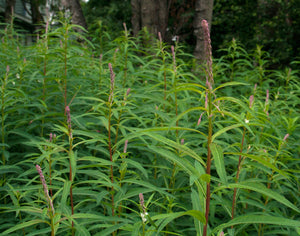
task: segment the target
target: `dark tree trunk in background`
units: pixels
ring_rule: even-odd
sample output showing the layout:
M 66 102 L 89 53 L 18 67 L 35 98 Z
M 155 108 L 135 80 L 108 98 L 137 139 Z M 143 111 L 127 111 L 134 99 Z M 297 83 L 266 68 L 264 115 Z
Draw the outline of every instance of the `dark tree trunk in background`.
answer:
M 168 15 L 169 11 L 168 8 L 170 0 L 131 0 L 132 12 L 132 22 L 133 32 L 135 36 L 143 27 L 147 28 L 149 33 L 155 37 L 157 37 L 158 32 L 161 32 L 162 37 L 164 38 L 168 22 Z
M 87 29 L 87 24 L 84 16 L 83 13 L 79 0 L 62 0 L 62 4 L 65 8 L 70 10 L 72 18 L 72 24 L 79 25 L 83 27 L 85 29 Z M 77 29 L 80 32 L 83 30 Z
M 139 32 L 141 28 L 141 17 L 140 4 L 140 0 L 131 0 L 132 15 L 131 20 L 133 32 L 134 36 L 136 36 Z
M 30 0 L 31 12 L 32 22 L 34 25 L 36 31 L 41 30 L 39 29 L 43 28 L 42 24 L 44 24 L 44 19 L 39 9 L 40 4 L 39 1 L 40 0 Z
M 195 7 L 195 13 L 193 25 L 194 29 L 194 34 L 196 38 L 196 46 L 194 50 L 194 55 L 199 62 L 201 63 L 203 62 L 205 58 L 204 47 L 204 42 L 203 31 L 201 26 L 201 22 L 204 18 L 208 23 L 210 28 L 211 28 L 212 17 L 213 9 L 213 0 L 196 0 Z
M 11 23 L 12 17 L 12 13 L 14 12 L 14 8 L 15 6 L 16 0 L 6 0 L 5 11 L 5 22 L 7 23 Z

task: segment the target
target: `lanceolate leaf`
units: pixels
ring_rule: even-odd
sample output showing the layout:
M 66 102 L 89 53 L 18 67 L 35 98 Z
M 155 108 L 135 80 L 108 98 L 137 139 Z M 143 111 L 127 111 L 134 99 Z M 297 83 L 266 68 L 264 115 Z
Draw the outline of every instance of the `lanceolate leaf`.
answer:
M 48 224 L 50 223 L 44 220 L 36 219 L 34 220 L 29 221 L 22 223 L 18 224 L 5 231 L 0 235 L 2 236 L 7 235 L 13 232 L 30 226 L 38 224 L 44 224 L 44 223 Z
M 212 233 L 216 233 L 220 230 L 222 230 L 231 226 L 237 225 L 240 224 L 266 224 L 282 226 L 289 227 L 300 227 L 300 221 L 297 220 L 293 220 L 282 217 L 277 217 L 265 215 L 252 214 L 248 214 L 246 215 L 237 217 L 230 221 L 226 223 L 220 225 L 213 229 Z
M 234 183 L 220 186 L 215 189 L 214 192 L 217 192 L 221 190 L 221 189 L 230 188 L 232 189 L 237 188 L 251 190 L 262 194 L 269 197 L 269 198 L 273 199 L 290 208 L 299 213 L 300 213 L 300 209 L 293 204 L 283 196 L 276 192 L 268 188 L 262 184 L 258 182 L 252 182 L 248 181 L 246 182 Z
M 212 143 L 210 146 L 211 151 L 214 158 L 214 162 L 216 167 L 217 172 L 220 178 L 223 183 L 227 183 L 227 178 L 225 166 L 223 152 L 222 148 L 219 145 Z
M 156 225 L 159 225 L 158 230 L 158 232 L 162 231 L 166 226 L 168 224 L 175 219 L 185 215 L 188 215 L 193 217 L 199 221 L 203 223 L 205 223 L 205 218 L 204 213 L 197 210 L 187 210 L 189 211 L 181 212 L 172 213 L 164 214 L 160 214 L 152 217 L 152 219 L 153 221 L 158 220 L 158 222 L 156 222 Z
M 248 154 L 246 153 L 242 153 L 242 157 L 243 156 L 249 158 L 258 162 L 270 168 L 276 172 L 277 172 L 283 176 L 287 177 L 287 174 L 284 172 L 280 170 L 262 157 L 255 155 Z M 238 156 L 241 155 L 241 153 L 227 152 L 223 154 L 228 155 L 234 155 Z

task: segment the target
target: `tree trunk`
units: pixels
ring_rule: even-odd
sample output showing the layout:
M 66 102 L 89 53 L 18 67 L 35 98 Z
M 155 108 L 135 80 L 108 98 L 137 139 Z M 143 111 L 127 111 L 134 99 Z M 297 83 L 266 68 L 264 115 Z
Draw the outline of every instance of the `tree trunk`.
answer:
M 5 22 L 7 23 L 11 23 L 12 19 L 12 14 L 13 14 L 16 1 L 17 0 L 6 0 L 5 11 L 4 16 L 5 14 Z
M 204 18 L 208 23 L 210 28 L 211 28 L 212 17 L 213 9 L 213 0 L 196 0 L 195 7 L 195 15 L 193 24 L 194 28 L 194 34 L 196 38 L 196 46 L 194 50 L 194 55 L 197 60 L 201 63 L 205 60 L 204 43 L 203 31 L 201 26 L 201 22 Z
M 87 29 L 87 24 L 84 16 L 83 13 L 79 0 L 62 0 L 62 5 L 66 8 L 64 9 L 69 9 L 71 13 L 72 17 L 72 24 L 79 25 L 83 27 L 85 29 Z M 82 30 L 81 29 L 77 29 L 77 31 L 82 32 Z
M 136 36 L 140 30 L 145 26 L 148 30 L 148 31 L 152 36 L 157 37 L 158 32 L 161 32 L 162 37 L 164 38 L 168 22 L 168 0 L 131 0 L 132 14 L 132 20 L 131 18 L 133 30 L 134 35 Z
M 37 0 L 30 0 L 31 11 L 32 23 L 33 24 L 36 31 L 40 30 L 42 27 L 43 29 L 42 25 L 44 22 L 43 16 L 42 15 L 39 9 L 39 1 Z
M 141 29 L 141 19 L 140 4 L 140 0 L 131 0 L 132 15 L 131 20 L 134 37 L 135 35 L 136 37 Z

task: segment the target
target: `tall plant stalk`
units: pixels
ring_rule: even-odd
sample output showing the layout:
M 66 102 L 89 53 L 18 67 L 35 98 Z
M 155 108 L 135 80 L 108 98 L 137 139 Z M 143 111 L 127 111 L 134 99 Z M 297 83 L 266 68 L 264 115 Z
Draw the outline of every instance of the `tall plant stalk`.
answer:
M 114 189 L 113 185 L 114 181 L 113 166 L 113 151 L 112 146 L 111 127 L 112 110 L 114 91 L 114 84 L 115 76 L 111 63 L 109 63 L 110 75 L 111 80 L 110 87 L 110 93 L 108 101 L 108 106 L 109 110 L 108 117 L 108 146 L 111 164 L 110 169 L 110 177 L 112 185 L 111 190 L 111 197 L 112 211 L 112 215 L 113 217 L 115 213 L 114 198 Z
M 167 91 L 167 87 L 166 70 L 166 64 L 165 62 L 166 58 L 164 49 L 163 44 L 162 37 L 160 32 L 158 32 L 159 41 L 159 45 L 162 61 L 163 70 L 164 84 L 164 102 L 166 99 Z M 164 109 L 165 111 L 165 103 L 163 107 Z
M 41 181 L 43 186 L 44 192 L 44 194 L 47 200 L 48 204 L 48 209 L 50 221 L 51 232 L 51 236 L 54 236 L 55 234 L 55 230 L 54 221 L 55 211 L 53 205 L 52 199 L 49 195 L 48 187 L 45 180 L 43 173 L 40 166 L 38 165 L 36 165 L 36 170 L 38 171 L 40 178 Z
M 206 173 L 208 175 L 212 174 L 211 173 L 211 164 L 212 156 L 210 146 L 212 142 L 213 126 L 213 117 L 212 109 L 213 105 L 212 100 L 213 91 L 212 87 L 214 82 L 213 80 L 212 61 L 211 41 L 210 36 L 209 28 L 208 24 L 206 20 L 202 20 L 201 24 L 203 29 L 204 35 L 205 48 L 206 60 L 206 85 L 207 89 L 205 101 L 205 106 L 207 110 L 208 120 L 208 126 L 207 149 Z M 210 181 L 209 181 L 206 186 L 206 194 L 205 213 L 205 217 L 206 221 L 203 228 L 203 236 L 207 236 L 207 231 L 209 215 L 210 203 Z
M 2 164 L 3 166 L 6 164 L 5 151 L 5 106 L 6 100 L 5 96 L 6 92 L 6 88 L 8 77 L 9 72 L 10 68 L 8 65 L 6 68 L 6 73 L 2 84 L 1 91 L 1 132 L 2 150 Z M 5 180 L 5 175 L 4 178 Z
M 238 164 L 236 178 L 236 184 L 239 180 L 239 176 L 241 168 L 242 156 L 243 149 L 245 136 L 246 132 L 246 128 L 244 126 L 243 132 L 241 144 L 240 152 Z M 234 188 L 233 198 L 232 203 L 232 209 L 231 218 L 234 219 L 235 209 L 236 204 L 236 200 L 237 188 Z M 233 229 L 233 226 L 232 227 Z
M 72 185 L 73 179 L 73 174 L 71 158 L 75 158 L 71 155 L 73 155 L 73 137 L 71 123 L 71 119 L 70 110 L 69 106 L 67 106 L 66 105 L 65 112 L 67 116 L 68 131 L 69 143 L 69 152 L 68 150 L 69 158 L 69 179 L 71 183 L 70 190 L 70 196 L 71 212 L 72 216 L 74 214 L 74 210 L 73 195 L 73 183 Z M 72 220 L 72 236 L 75 234 L 74 226 L 74 222 Z

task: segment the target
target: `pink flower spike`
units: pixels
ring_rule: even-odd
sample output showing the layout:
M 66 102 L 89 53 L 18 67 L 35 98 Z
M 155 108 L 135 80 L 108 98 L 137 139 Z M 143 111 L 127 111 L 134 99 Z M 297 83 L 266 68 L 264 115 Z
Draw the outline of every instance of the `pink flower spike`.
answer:
M 200 125 L 202 118 L 202 117 L 204 113 L 205 112 L 202 112 L 198 120 L 197 125 L 198 127 Z
M 126 153 L 127 151 L 128 140 L 126 140 L 125 143 L 123 153 Z
M 162 43 L 162 39 L 161 32 L 158 32 L 158 36 L 160 43 Z
M 6 68 L 6 72 L 9 73 L 10 69 L 9 65 L 7 65 Z
M 254 100 L 254 95 L 251 95 L 249 99 L 249 107 L 252 108 Z
M 205 109 L 209 108 L 208 107 L 208 94 L 206 92 L 205 103 Z
M 176 71 L 176 62 L 175 53 L 175 49 L 173 45 L 172 44 L 171 49 L 173 60 L 173 67 L 175 73 Z
M 283 141 L 285 142 L 289 136 L 289 134 L 287 133 L 284 138 Z
M 127 34 L 127 27 L 125 22 L 123 22 L 123 26 L 125 31 L 126 36 Z
M 128 96 L 131 90 L 131 88 L 128 88 L 126 94 L 126 96 Z
M 266 93 L 266 99 L 265 104 L 268 104 L 269 98 L 269 90 L 267 88 Z
M 212 62 L 212 52 L 210 35 L 208 22 L 206 20 L 202 20 L 201 25 L 203 30 L 204 38 L 205 53 L 207 66 L 206 71 L 207 72 L 206 77 L 207 75 L 207 80 L 210 84 L 211 86 L 207 87 L 211 90 L 214 83 L 213 77 Z
M 144 204 L 144 198 L 143 193 L 139 193 L 139 197 L 141 208 L 142 208 L 144 213 L 146 213 L 146 208 Z
M 54 216 L 54 209 L 52 201 L 49 195 L 49 193 L 47 185 L 42 171 L 40 166 L 38 165 L 36 165 L 36 169 L 38 172 L 40 176 L 40 179 L 42 183 L 44 191 L 45 196 L 51 208 L 53 214 Z
M 115 77 L 115 75 L 113 71 L 112 64 L 110 63 L 108 64 L 110 72 L 111 84 L 111 89 L 113 89 Z
M 48 32 L 49 23 L 48 19 L 46 22 L 46 26 L 45 30 L 46 36 Z
M 181 140 L 181 145 L 184 145 L 184 141 L 186 140 L 182 139 Z

